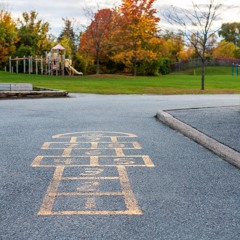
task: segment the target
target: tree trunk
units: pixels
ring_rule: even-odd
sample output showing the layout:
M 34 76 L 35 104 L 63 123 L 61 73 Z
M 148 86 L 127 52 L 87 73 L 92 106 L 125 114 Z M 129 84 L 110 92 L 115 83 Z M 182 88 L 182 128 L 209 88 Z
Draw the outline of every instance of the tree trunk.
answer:
M 100 72 L 100 62 L 99 57 L 99 53 L 97 50 L 97 52 L 96 56 L 97 54 L 96 59 L 96 74 L 98 75 Z
M 202 70 L 201 85 L 201 90 L 205 90 L 205 59 L 202 59 Z
M 133 63 L 133 76 L 136 76 L 137 74 L 137 56 L 134 56 Z

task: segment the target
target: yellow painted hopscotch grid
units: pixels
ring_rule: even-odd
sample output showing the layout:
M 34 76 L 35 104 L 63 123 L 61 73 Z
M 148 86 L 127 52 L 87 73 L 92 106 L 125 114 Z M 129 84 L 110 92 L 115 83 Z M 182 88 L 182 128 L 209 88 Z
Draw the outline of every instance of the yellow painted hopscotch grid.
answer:
M 45 142 L 42 147 L 43 151 L 52 150 L 61 150 L 63 154 L 54 156 L 37 156 L 32 163 L 32 167 L 55 167 L 56 169 L 48 188 L 38 215 L 79 215 L 83 214 L 96 215 L 122 214 L 135 215 L 141 215 L 142 211 L 139 207 L 130 184 L 126 168 L 129 167 L 155 167 L 148 155 L 125 155 L 125 150 L 137 150 L 142 149 L 139 143 L 135 141 L 131 142 L 120 142 L 119 138 L 129 138 L 136 137 L 135 135 L 123 133 L 99 132 L 85 132 L 83 133 L 73 133 L 54 136 L 53 138 L 67 139 L 69 142 Z

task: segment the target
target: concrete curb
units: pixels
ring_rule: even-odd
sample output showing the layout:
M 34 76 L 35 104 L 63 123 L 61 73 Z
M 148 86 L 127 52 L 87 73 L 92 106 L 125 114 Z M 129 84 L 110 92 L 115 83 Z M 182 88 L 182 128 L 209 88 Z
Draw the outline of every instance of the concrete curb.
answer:
M 68 96 L 68 92 L 63 90 L 50 89 L 38 87 L 36 87 L 37 91 L 33 90 L 34 91 L 0 91 L 0 99 L 4 99 L 21 98 L 47 98 L 62 97 L 66 97 Z
M 187 137 L 193 140 L 208 149 L 216 154 L 225 160 L 239 168 L 240 168 L 240 153 L 230 148 L 225 145 L 206 135 L 201 132 L 182 122 L 178 120 L 168 113 L 164 111 L 158 111 L 157 116 L 158 120 L 181 133 Z

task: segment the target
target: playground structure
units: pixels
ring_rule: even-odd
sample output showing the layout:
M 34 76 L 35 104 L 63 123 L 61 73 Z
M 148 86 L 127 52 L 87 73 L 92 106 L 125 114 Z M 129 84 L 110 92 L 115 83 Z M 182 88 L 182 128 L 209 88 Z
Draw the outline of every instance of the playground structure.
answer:
M 43 74 L 48 75 L 56 75 L 56 76 L 60 75 L 64 76 L 67 72 L 68 75 L 83 75 L 83 73 L 76 70 L 72 65 L 72 61 L 70 57 L 65 59 L 65 55 L 66 51 L 64 47 L 59 44 L 54 47 L 53 47 L 49 53 L 47 52 L 45 53 L 45 57 L 41 56 L 37 56 L 33 57 L 33 56 L 18 58 L 20 57 L 13 58 L 9 57 L 9 72 L 14 72 L 19 73 L 20 68 L 22 68 L 22 72 L 31 74 L 35 72 L 36 75 L 40 74 L 43 75 Z M 7 67 L 5 67 L 5 71 L 7 71 Z M 12 63 L 15 62 L 15 64 Z M 21 62 L 21 64 L 18 63 Z

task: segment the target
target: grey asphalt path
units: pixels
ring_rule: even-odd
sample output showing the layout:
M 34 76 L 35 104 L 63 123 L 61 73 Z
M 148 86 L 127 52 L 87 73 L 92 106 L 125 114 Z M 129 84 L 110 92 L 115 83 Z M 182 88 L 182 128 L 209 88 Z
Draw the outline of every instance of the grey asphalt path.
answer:
M 158 110 L 169 109 L 212 107 L 221 106 L 231 106 L 239 104 L 239 95 L 173 96 L 152 96 L 120 95 L 114 96 L 75 94 L 70 98 L 62 99 L 5 100 L 0 102 L 0 142 L 0 179 L 0 239 L 129 239 L 240 239 L 240 207 L 239 203 L 240 191 L 240 174 L 238 169 L 196 143 L 173 130 L 156 120 L 155 115 Z M 36 157 L 45 153 L 41 148 L 43 143 L 53 141 L 52 136 L 60 134 L 87 131 L 101 131 L 130 133 L 136 135 L 136 140 L 143 148 L 136 151 L 143 156 L 149 156 L 155 167 L 126 167 L 130 186 L 142 215 L 122 214 L 95 215 L 87 214 L 52 215 L 46 216 L 38 214 L 55 172 L 55 167 L 33 167 L 32 162 Z M 107 210 L 114 210 L 125 206 L 123 201 L 114 199 L 101 207 Z M 56 203 L 53 207 L 77 209 L 79 201 L 69 200 Z M 118 188 L 117 184 L 113 183 L 105 187 L 111 189 Z M 56 154 L 59 150 L 53 150 L 48 154 Z M 108 168 L 108 174 L 112 174 L 113 168 Z M 127 154 L 133 154 L 134 150 L 128 150 Z M 70 188 L 77 186 L 58 186 Z M 100 205 L 105 202 L 99 200 Z
M 191 109 L 185 109 L 169 111 L 170 114 L 181 121 L 189 125 L 207 135 L 215 139 L 221 143 L 235 150 L 236 151 L 240 152 L 240 103 L 238 106 L 218 107 L 203 108 Z

